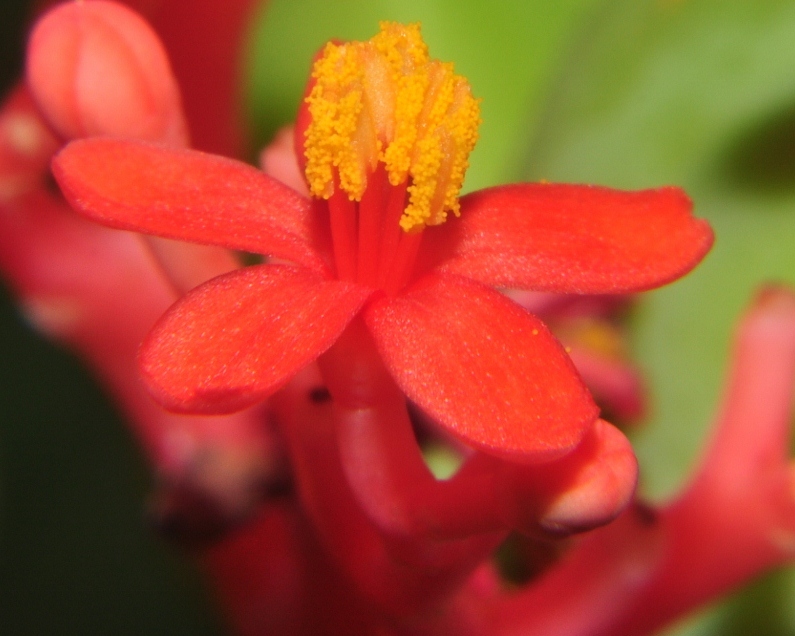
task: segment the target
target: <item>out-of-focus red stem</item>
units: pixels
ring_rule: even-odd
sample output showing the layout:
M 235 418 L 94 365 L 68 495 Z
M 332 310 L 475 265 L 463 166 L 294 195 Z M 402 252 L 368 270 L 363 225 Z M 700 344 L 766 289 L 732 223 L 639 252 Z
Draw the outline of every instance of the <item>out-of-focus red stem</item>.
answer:
M 241 90 L 242 56 L 246 30 L 255 8 L 263 4 L 262 0 L 225 0 L 222 4 L 215 0 L 147 0 L 152 6 L 148 15 L 165 44 L 181 89 L 186 113 L 190 125 L 193 147 L 226 156 L 241 156 L 246 153 L 240 104 Z
M 200 552 L 199 556 L 212 581 L 231 624 L 238 636 L 318 636 L 364 636 L 377 633 L 377 626 L 383 619 L 352 587 L 351 582 L 330 562 L 327 554 L 319 544 L 313 528 L 291 496 L 272 501 L 247 525 L 236 530 L 216 544 Z
M 49 159 L 57 145 L 24 89 L 20 88 L 0 111 L 0 221 L 0 266 L 30 322 L 47 335 L 67 345 L 85 359 L 121 404 L 150 460 L 163 478 L 194 478 L 220 493 L 234 516 L 259 499 L 257 484 L 276 468 L 275 444 L 259 413 L 253 411 L 220 418 L 181 416 L 165 412 L 147 393 L 139 378 L 136 361 L 137 346 L 159 316 L 177 297 L 138 235 L 106 229 L 78 218 L 47 185 Z
M 631 362 L 602 356 L 580 345 L 570 344 L 567 350 L 578 371 L 598 402 L 622 422 L 635 422 L 643 418 L 646 408 L 646 392 L 640 372 Z
M 586 537 L 561 565 L 534 584 L 495 607 L 499 622 L 492 633 L 508 636 L 531 633 L 561 636 L 637 636 L 650 633 L 772 566 L 786 562 L 795 556 L 795 499 L 792 467 L 788 455 L 795 373 L 795 294 L 783 288 L 765 289 L 739 326 L 726 398 L 713 435 L 713 441 L 692 484 L 670 504 L 657 510 L 637 504 L 613 524 Z

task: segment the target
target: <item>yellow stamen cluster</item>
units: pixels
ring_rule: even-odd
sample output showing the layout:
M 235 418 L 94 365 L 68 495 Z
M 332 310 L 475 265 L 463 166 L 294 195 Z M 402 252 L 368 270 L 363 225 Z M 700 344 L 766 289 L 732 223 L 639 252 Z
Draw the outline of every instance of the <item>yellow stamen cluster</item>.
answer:
M 468 165 L 468 157 L 477 140 L 480 121 L 479 102 L 473 98 L 467 80 L 454 74 L 453 65 L 431 60 L 417 24 L 407 26 L 384 22 L 379 33 L 369 41 L 327 45 L 313 69 L 314 85 L 307 99 L 311 122 L 306 131 L 305 147 L 306 173 L 311 193 L 317 197 L 328 198 L 334 193 L 336 175 L 338 186 L 354 201 L 360 201 L 367 186 L 367 179 L 380 161 L 384 163 L 390 183 L 395 186 L 408 183 L 409 200 L 400 222 L 402 230 L 409 231 L 444 222 L 449 212 L 459 215 L 458 197 Z

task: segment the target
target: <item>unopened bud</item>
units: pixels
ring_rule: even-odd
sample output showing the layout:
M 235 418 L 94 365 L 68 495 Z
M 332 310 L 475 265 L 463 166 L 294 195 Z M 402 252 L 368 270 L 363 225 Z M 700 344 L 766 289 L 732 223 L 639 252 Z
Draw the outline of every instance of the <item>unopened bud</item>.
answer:
M 72 2 L 61 4 L 43 16 L 36 25 L 30 38 L 27 55 L 27 78 L 37 104 L 56 132 L 68 139 L 99 135 L 108 135 L 159 141 L 178 146 L 187 146 L 187 129 L 178 88 L 163 45 L 149 25 L 131 9 L 117 3 L 98 0 L 89 2 Z
M 500 492 L 502 515 L 508 525 L 525 532 L 559 535 L 565 535 L 592 529 L 610 522 L 631 502 L 637 480 L 637 462 L 628 440 L 616 427 L 599 418 L 576 449 L 563 458 L 544 464 L 522 466 L 506 464 L 500 478 Z

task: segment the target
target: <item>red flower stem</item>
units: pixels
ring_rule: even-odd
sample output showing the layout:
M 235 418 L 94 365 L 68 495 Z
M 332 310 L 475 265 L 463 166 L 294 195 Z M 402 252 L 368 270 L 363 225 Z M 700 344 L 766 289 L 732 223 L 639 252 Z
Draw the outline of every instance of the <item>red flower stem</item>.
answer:
M 335 261 L 338 278 L 355 282 L 357 270 L 357 218 L 356 205 L 340 187 L 336 187 L 334 193 L 328 200 L 331 231 Z
M 383 611 L 398 617 L 413 616 L 436 607 L 442 600 L 455 591 L 477 565 L 494 549 L 501 537 L 492 535 L 454 542 L 406 539 L 388 535 L 367 516 L 352 493 L 343 469 L 337 444 L 332 403 L 315 398 L 322 381 L 315 367 L 309 367 L 273 398 L 272 405 L 288 445 L 302 504 L 334 560 L 355 582 L 360 593 L 371 599 Z
M 287 635 L 292 636 L 316 636 L 320 634 L 339 634 L 352 635 L 377 633 L 376 620 L 382 616 L 353 589 L 352 582 L 330 560 L 299 504 L 292 498 L 271 499 L 254 519 L 198 554 L 200 563 L 209 576 L 234 633 L 239 636 Z
M 241 43 L 255 11 L 262 10 L 265 4 L 251 0 L 230 0 L 221 4 L 214 0 L 126 0 L 128 4 L 148 17 L 165 44 L 183 96 L 183 101 L 190 127 L 193 147 L 218 154 L 241 157 L 246 154 L 245 130 L 240 117 L 238 88 L 241 84 L 241 74 L 243 51 Z M 188 11 L 191 19 L 185 19 Z
M 599 404 L 623 423 L 638 422 L 644 415 L 646 407 L 645 400 L 646 393 L 640 373 L 630 362 L 601 354 L 586 346 L 568 342 L 564 339 L 564 345 L 567 345 L 567 351 L 581 376 Z
M 312 391 L 317 391 L 321 381 L 308 368 L 274 397 L 272 403 L 278 422 L 287 442 L 299 493 L 304 508 L 323 538 L 328 549 L 337 562 L 347 569 L 360 587 L 370 589 L 376 598 L 390 598 L 397 581 L 390 582 L 384 575 L 392 570 L 383 543 L 356 505 L 350 494 L 339 464 L 328 406 L 311 398 Z
M 795 377 L 795 294 L 778 288 L 763 293 L 740 326 L 728 391 L 710 448 L 693 483 L 674 502 L 656 511 L 638 504 L 611 525 L 592 533 L 560 565 L 539 581 L 495 607 L 500 620 L 491 633 L 505 636 L 531 633 L 561 636 L 640 636 L 656 630 L 771 567 L 791 561 L 795 553 L 795 496 L 793 492 L 793 467 L 788 455 Z
M 335 405 L 335 417 L 342 461 L 348 479 L 362 505 L 384 531 L 409 536 L 428 536 L 447 539 L 465 537 L 481 533 L 504 530 L 505 526 L 496 513 L 494 500 L 493 461 L 481 454 L 474 455 L 454 477 L 446 481 L 436 480 L 425 464 L 412 432 L 404 403 L 387 403 L 368 409 L 347 409 Z
M 495 501 L 495 460 L 479 454 L 473 456 L 455 476 L 445 481 L 437 480 L 427 467 L 413 433 L 403 396 L 384 367 L 363 322 L 357 318 L 338 341 L 320 360 L 321 371 L 334 400 L 334 414 L 343 467 L 348 480 L 361 505 L 384 531 L 394 534 L 419 537 L 428 536 L 448 539 L 504 530 Z
M 184 103 L 191 130 L 194 147 L 229 156 L 245 156 L 245 127 L 241 122 L 239 106 L 239 88 L 242 84 L 241 72 L 244 47 L 240 46 L 255 11 L 261 11 L 266 3 L 249 0 L 228 0 L 220 5 L 216 0 L 194 0 L 190 1 L 158 0 L 158 8 L 152 11 L 153 24 L 165 43 L 182 91 Z

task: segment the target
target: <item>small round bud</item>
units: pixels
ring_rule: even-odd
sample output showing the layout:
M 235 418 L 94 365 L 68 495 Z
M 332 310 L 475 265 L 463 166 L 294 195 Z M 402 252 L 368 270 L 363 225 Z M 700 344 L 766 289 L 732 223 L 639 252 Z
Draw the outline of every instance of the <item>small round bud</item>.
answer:
M 149 25 L 131 9 L 116 3 L 98 0 L 63 3 L 44 15 L 35 26 L 29 41 L 27 56 L 27 78 L 37 104 L 56 132 L 68 139 L 99 135 L 108 135 L 159 141 L 178 146 L 187 145 L 187 129 L 178 88 L 163 45 Z

